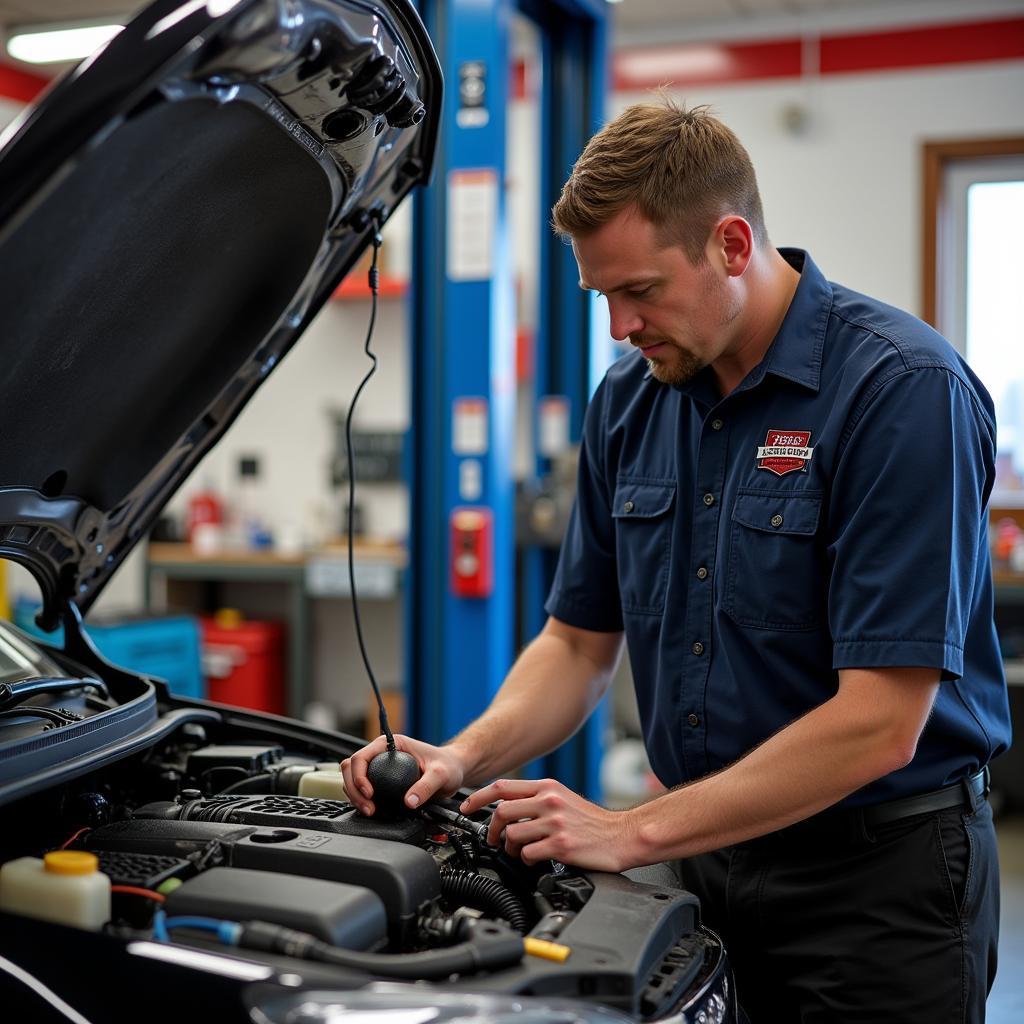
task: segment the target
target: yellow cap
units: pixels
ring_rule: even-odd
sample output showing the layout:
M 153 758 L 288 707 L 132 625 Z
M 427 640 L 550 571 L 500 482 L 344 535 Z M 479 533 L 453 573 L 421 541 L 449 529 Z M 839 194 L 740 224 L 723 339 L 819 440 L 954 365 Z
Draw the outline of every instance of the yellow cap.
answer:
M 529 955 L 557 962 L 564 962 L 569 956 L 572 948 L 561 944 L 528 936 L 524 938 L 524 952 Z
M 62 850 L 45 853 L 44 858 L 44 867 L 47 872 L 63 875 L 86 875 L 98 871 L 98 859 L 94 854 L 82 851 L 72 851 Z
M 242 624 L 244 617 L 241 611 L 237 609 L 225 607 L 217 610 L 214 616 L 215 622 L 218 627 L 225 628 L 236 628 Z

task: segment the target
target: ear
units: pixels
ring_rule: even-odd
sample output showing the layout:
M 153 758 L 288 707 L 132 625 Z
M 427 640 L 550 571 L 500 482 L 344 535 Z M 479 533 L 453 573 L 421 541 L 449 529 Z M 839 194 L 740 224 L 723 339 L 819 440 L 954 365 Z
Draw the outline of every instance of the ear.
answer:
M 731 277 L 740 277 L 745 271 L 753 255 L 754 243 L 752 228 L 745 219 L 737 215 L 729 215 L 722 218 L 715 226 L 712 232 L 712 246 L 717 252 L 724 270 Z

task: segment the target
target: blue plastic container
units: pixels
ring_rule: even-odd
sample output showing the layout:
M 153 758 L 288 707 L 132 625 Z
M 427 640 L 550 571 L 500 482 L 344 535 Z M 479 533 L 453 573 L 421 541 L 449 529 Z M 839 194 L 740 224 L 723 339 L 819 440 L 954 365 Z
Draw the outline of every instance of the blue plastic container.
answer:
M 86 631 L 98 650 L 107 660 L 120 667 L 166 680 L 172 693 L 182 696 L 201 698 L 206 696 L 201 664 L 199 621 L 193 616 L 177 616 L 136 618 L 86 623 Z M 42 632 L 34 621 L 40 605 L 20 597 L 15 603 L 13 621 L 20 629 L 57 647 L 63 644 L 63 628 L 50 633 Z

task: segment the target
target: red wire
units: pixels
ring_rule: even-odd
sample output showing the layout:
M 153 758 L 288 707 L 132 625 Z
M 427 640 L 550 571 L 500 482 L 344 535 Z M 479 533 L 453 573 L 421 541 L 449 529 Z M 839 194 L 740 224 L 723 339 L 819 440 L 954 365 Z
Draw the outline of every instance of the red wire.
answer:
M 80 829 L 75 833 L 60 846 L 59 849 L 64 850 L 69 846 L 80 836 L 84 833 L 90 831 L 90 827 L 85 827 Z
M 138 895 L 151 899 L 159 903 L 165 903 L 165 897 L 161 894 L 155 891 L 135 886 L 121 885 L 111 885 L 111 893 L 124 893 Z

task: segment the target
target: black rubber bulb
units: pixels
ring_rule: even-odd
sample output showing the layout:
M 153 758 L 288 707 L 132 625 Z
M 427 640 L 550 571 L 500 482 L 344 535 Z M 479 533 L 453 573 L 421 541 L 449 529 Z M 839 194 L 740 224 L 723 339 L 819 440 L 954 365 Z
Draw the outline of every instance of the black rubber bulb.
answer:
M 388 750 L 372 758 L 367 767 L 367 776 L 373 788 L 373 799 L 378 811 L 386 815 L 394 815 L 408 810 L 404 803 L 404 797 L 408 789 L 420 779 L 421 773 L 418 762 L 411 754 L 398 750 Z

